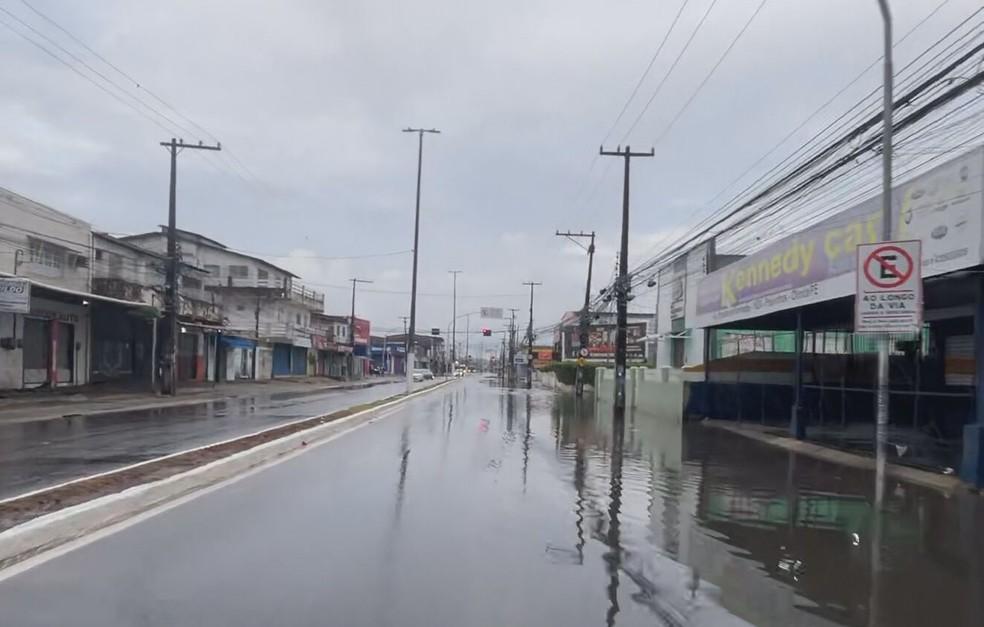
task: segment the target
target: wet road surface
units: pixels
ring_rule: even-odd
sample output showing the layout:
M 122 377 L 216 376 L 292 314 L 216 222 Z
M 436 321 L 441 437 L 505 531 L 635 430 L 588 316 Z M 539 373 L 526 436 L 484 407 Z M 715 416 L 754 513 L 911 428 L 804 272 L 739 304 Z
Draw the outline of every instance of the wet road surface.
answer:
M 884 515 L 872 510 L 872 475 L 792 454 L 698 424 L 682 426 L 678 416 L 629 415 L 621 438 L 609 414 L 544 391 L 505 391 L 471 379 L 413 400 L 391 416 L 0 582 L 0 622 L 5 626 L 63 625 L 411 625 L 656 625 L 895 626 L 984 624 L 984 508 L 979 495 L 946 496 L 893 480 L 887 484 Z
M 295 420 L 330 412 L 401 393 L 406 390 L 404 382 L 395 382 L 364 388 L 327 390 L 312 394 L 308 392 L 283 392 L 189 405 L 101 414 L 31 422 L 0 423 L 0 500 L 70 480 L 247 434 Z

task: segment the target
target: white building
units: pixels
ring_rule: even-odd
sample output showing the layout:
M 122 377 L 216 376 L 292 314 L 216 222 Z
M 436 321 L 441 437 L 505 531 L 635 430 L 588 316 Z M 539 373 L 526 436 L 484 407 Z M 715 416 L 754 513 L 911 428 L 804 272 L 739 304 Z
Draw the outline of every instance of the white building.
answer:
M 13 389 L 80 385 L 89 382 L 92 337 L 90 324 L 95 308 L 152 314 L 152 309 L 138 301 L 95 294 L 91 290 L 93 255 L 93 234 L 88 223 L 0 187 L 0 282 L 6 289 L 19 290 L 24 294 L 24 301 L 16 303 L 6 299 L 0 301 L 0 389 Z
M 203 270 L 202 286 L 206 294 L 213 295 L 224 316 L 224 325 L 197 323 L 184 324 L 181 339 L 188 354 L 193 351 L 210 380 L 212 370 L 208 364 L 214 364 L 217 380 L 314 374 L 315 358 L 310 350 L 312 332 L 311 315 L 324 311 L 324 296 L 295 282 L 296 275 L 262 259 L 232 250 L 220 242 L 192 232 L 177 230 L 180 257 L 183 263 Z M 162 254 L 166 252 L 167 244 L 166 226 L 159 231 L 129 236 L 121 239 Z M 193 348 L 191 337 L 202 338 Z M 188 288 L 188 277 L 184 276 L 184 286 Z

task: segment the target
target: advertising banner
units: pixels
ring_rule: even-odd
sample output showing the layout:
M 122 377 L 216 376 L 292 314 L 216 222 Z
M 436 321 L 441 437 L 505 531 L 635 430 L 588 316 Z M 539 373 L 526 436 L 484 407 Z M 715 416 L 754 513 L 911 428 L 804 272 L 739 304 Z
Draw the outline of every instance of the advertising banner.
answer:
M 588 359 L 607 359 L 614 358 L 616 329 L 614 324 L 590 325 L 588 339 Z M 641 340 L 646 334 L 646 323 L 628 323 L 627 328 L 627 359 L 632 360 L 645 360 L 645 350 Z
M 484 319 L 503 319 L 503 309 L 499 307 L 480 307 L 480 317 Z
M 707 327 L 755 317 L 799 306 L 851 295 L 855 290 L 856 250 L 858 245 L 878 242 L 882 225 L 881 197 L 875 197 L 831 217 L 803 231 L 778 241 L 757 252 L 704 277 L 698 286 L 697 327 Z M 982 212 L 984 208 L 984 148 L 977 148 L 893 189 L 893 228 L 895 239 L 922 241 L 921 264 L 923 277 L 932 276 L 977 265 L 982 261 Z
M 354 341 L 355 345 L 364 345 L 368 344 L 370 336 L 370 320 L 361 319 L 356 317 L 353 321 Z
M 9 278 L 0 278 L 0 312 L 17 313 L 30 313 L 30 284 L 27 279 Z

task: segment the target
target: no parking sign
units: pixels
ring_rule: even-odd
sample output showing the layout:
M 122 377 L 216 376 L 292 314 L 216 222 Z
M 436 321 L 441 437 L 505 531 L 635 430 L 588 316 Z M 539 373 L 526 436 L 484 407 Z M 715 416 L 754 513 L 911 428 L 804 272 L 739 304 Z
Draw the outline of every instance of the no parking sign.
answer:
M 919 239 L 858 245 L 857 250 L 857 284 L 855 304 L 855 333 L 896 333 L 919 332 L 922 323 L 923 301 L 921 271 L 921 244 Z

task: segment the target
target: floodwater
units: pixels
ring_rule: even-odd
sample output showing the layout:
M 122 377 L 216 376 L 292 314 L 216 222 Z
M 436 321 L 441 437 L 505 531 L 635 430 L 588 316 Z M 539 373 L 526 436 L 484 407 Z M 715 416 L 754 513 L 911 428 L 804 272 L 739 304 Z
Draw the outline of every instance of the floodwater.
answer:
M 984 623 L 984 498 L 968 493 L 950 496 L 889 479 L 881 512 L 874 511 L 874 475 L 785 452 L 698 423 L 682 424 L 679 415 L 631 413 L 618 423 L 606 408 L 543 390 L 508 390 L 473 377 L 419 398 L 360 429 L 0 582 L 2 625 L 234 624 L 239 625 L 547 625 L 980 626 Z

